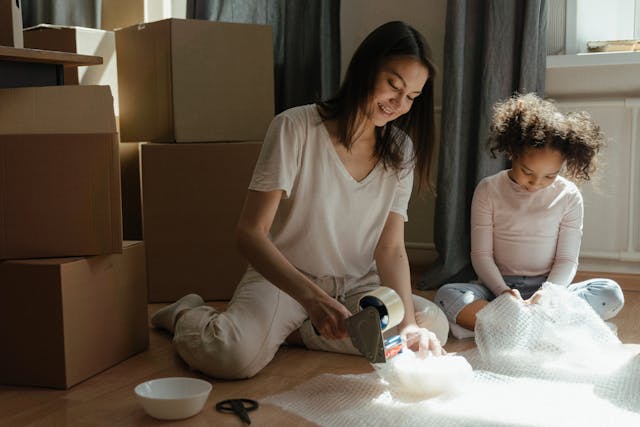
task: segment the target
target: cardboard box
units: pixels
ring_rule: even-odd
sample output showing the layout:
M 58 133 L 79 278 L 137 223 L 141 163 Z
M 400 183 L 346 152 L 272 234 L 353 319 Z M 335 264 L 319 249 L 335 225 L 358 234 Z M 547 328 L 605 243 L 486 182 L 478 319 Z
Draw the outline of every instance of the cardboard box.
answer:
M 274 114 L 273 52 L 271 26 L 262 25 L 213 22 L 201 20 L 170 19 L 126 28 L 116 31 L 116 44 L 118 52 L 118 76 L 120 96 L 120 128 L 122 141 L 179 142 L 251 141 L 262 140 Z
M 122 199 L 123 233 L 124 240 L 143 240 L 142 223 L 141 177 L 140 170 L 140 147 L 141 143 L 122 143 L 120 146 L 120 160 Z
M 22 31 L 23 29 L 21 0 L 0 0 L 0 45 L 21 48 L 23 47 L 23 36 Z
M 10 259 L 94 255 L 122 252 L 122 231 L 118 142 L 109 86 L 57 86 L 46 87 L 0 89 L 0 228 L 0 259 Z
M 7 261 L 0 263 L 0 334 L 3 349 L 0 353 L 0 383 L 5 384 L 68 388 L 116 364 L 148 347 L 148 328 L 144 260 L 144 245 L 140 242 L 125 242 L 123 253 L 85 258 L 68 258 Z
M 191 144 L 145 144 L 141 146 L 143 187 L 143 225 L 147 257 L 148 291 L 149 302 L 166 302 L 173 301 L 191 292 L 199 293 L 205 300 L 229 300 L 246 269 L 247 263 L 237 250 L 235 234 L 237 224 L 261 145 L 259 142 L 245 143 Z
M 28 48 L 67 52 L 86 55 L 99 56 L 103 58 L 103 65 L 68 67 L 64 68 L 64 81 L 66 85 L 109 85 L 114 99 L 114 110 L 117 117 L 119 113 L 118 98 L 117 61 L 114 32 L 90 28 L 42 24 L 24 29 L 24 46 Z
M 101 29 L 114 30 L 142 23 L 146 23 L 169 18 L 187 18 L 187 0 L 102 0 L 101 9 Z

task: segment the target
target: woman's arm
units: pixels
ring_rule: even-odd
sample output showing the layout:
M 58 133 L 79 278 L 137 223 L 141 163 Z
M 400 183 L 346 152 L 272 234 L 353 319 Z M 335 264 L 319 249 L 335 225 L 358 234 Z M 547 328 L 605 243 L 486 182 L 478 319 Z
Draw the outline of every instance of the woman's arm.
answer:
M 279 190 L 265 192 L 249 190 L 239 221 L 237 231 L 237 241 L 240 252 L 248 259 L 249 263 L 269 281 L 292 297 L 302 305 L 309 315 L 311 321 L 321 335 L 327 338 L 343 338 L 347 336 L 344 320 L 352 314 L 342 304 L 332 298 L 317 285 L 294 267 L 276 247 L 268 237 L 283 191 Z
M 374 256 L 382 285 L 392 288 L 400 297 L 404 307 L 404 318 L 397 327 L 406 340 L 408 348 L 424 351 L 430 350 L 436 354 L 441 354 L 442 350 L 435 337 L 431 332 L 417 326 L 412 296 L 410 269 L 404 242 L 404 217 L 394 212 L 390 212 L 375 250 Z

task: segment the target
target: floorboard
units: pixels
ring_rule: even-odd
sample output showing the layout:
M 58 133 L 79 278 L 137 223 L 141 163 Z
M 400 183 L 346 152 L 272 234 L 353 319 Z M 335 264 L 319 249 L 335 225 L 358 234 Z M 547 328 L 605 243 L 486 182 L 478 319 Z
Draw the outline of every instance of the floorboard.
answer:
M 362 357 L 310 351 L 300 348 L 282 347 L 271 364 L 253 379 L 239 381 L 224 381 L 208 379 L 213 383 L 213 390 L 203 411 L 190 419 L 174 422 L 161 422 L 147 416 L 136 400 L 133 390 L 136 385 L 149 379 L 172 376 L 185 376 L 200 377 L 197 373 L 190 371 L 175 353 L 168 336 L 150 328 L 150 345 L 149 349 L 65 391 L 36 388 L 0 386 L 0 426 L 152 426 L 156 425 L 197 426 L 236 426 L 241 425 L 238 419 L 231 415 L 217 413 L 214 408 L 216 401 L 234 397 L 245 397 L 259 400 L 269 395 L 289 389 L 312 377 L 323 373 L 356 374 L 373 371 L 371 365 Z M 619 338 L 625 343 L 640 343 L 640 292 L 625 291 L 626 304 L 623 310 L 613 321 L 618 327 Z M 281 427 L 285 425 L 308 426 L 312 424 L 274 406 L 265 405 L 250 415 L 254 425 Z M 462 341 L 450 339 L 445 348 L 450 352 L 462 351 L 474 346 L 473 340 Z M 149 304 L 149 313 L 155 312 L 163 304 Z M 429 298 L 433 298 L 433 291 L 415 291 Z

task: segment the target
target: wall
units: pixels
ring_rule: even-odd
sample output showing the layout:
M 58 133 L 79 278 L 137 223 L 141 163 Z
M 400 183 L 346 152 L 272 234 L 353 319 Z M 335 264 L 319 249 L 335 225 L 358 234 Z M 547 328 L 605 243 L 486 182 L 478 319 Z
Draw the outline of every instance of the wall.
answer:
M 640 274 L 640 143 L 640 70 L 640 52 L 612 54 L 549 56 L 547 62 L 546 96 L 555 99 L 562 110 L 585 110 L 590 112 L 600 124 L 608 139 L 608 144 L 601 156 L 599 175 L 596 182 L 582 186 L 585 203 L 584 233 L 580 261 L 580 270 L 630 274 Z M 423 33 L 431 45 L 436 63 L 442 69 L 445 31 L 446 0 L 348 0 L 341 3 L 342 69 L 343 73 L 353 52 L 362 39 L 378 25 L 391 20 L 404 20 Z M 430 260 L 434 255 L 433 232 L 434 199 L 431 195 L 421 198 L 414 193 L 409 208 L 409 222 L 406 227 L 406 241 L 410 258 L 414 261 Z M 436 123 L 439 128 L 442 93 L 442 76 L 436 83 Z
M 378 26 L 388 21 L 399 20 L 407 22 L 423 34 L 431 46 L 436 64 L 441 70 L 443 65 L 444 38 L 445 32 L 446 0 L 401 0 L 397 1 L 381 0 L 349 0 L 341 2 L 341 58 L 343 75 L 355 49 L 368 33 Z M 422 262 L 433 259 L 434 254 L 433 241 L 434 199 L 428 192 L 421 196 L 414 192 L 409 207 L 409 221 L 406 225 L 406 242 L 409 255 L 413 262 Z M 437 76 L 435 97 L 436 111 L 436 124 L 439 129 L 442 93 L 442 76 Z M 434 168 L 437 163 L 437 152 L 434 161 Z
M 570 55 L 547 58 L 546 96 L 555 100 L 563 111 L 587 111 L 595 118 L 607 138 L 607 144 L 600 156 L 598 171 L 594 182 L 582 185 L 581 189 L 584 197 L 585 215 L 582 246 L 580 256 L 580 270 L 585 271 L 631 274 L 640 274 L 640 228 L 638 220 L 640 216 L 640 85 L 638 77 L 640 73 L 640 52 Z

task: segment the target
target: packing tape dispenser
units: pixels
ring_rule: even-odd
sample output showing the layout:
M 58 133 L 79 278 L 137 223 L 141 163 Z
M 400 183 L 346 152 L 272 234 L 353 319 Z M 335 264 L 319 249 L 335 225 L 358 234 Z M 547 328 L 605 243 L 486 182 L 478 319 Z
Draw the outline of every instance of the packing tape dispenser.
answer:
M 384 363 L 400 352 L 403 345 L 400 335 L 394 335 L 385 339 L 383 334 L 400 323 L 404 317 L 404 307 L 398 294 L 390 288 L 381 286 L 373 291 L 365 294 L 359 301 L 359 312 L 346 319 L 346 327 L 354 346 L 372 363 Z

